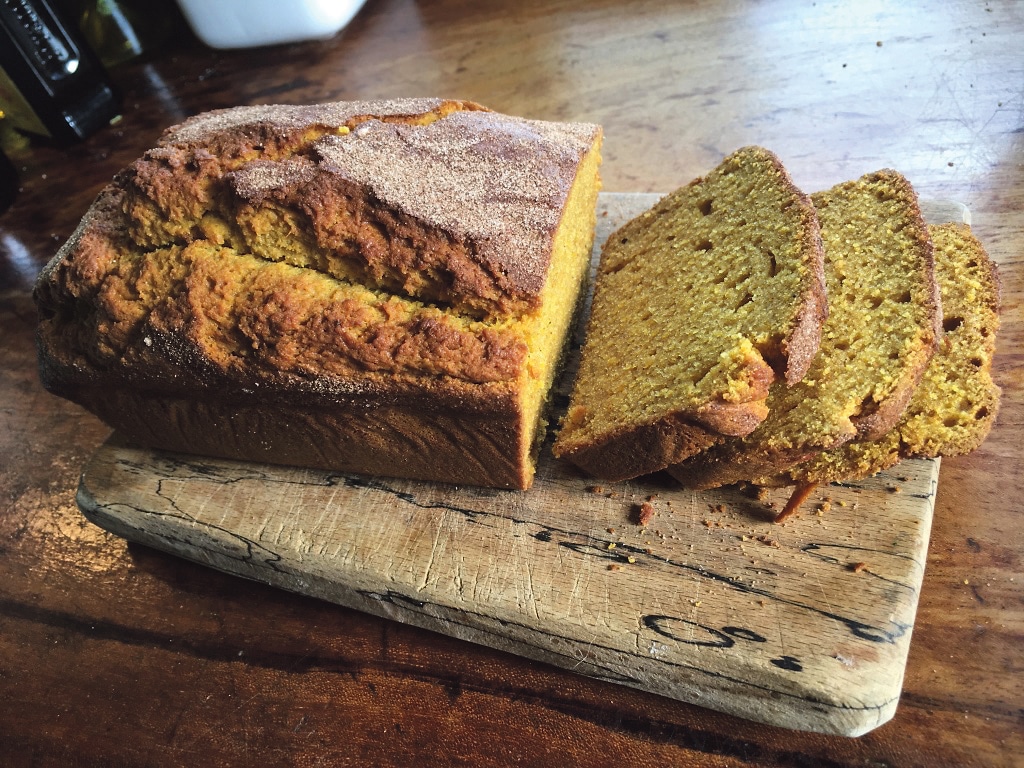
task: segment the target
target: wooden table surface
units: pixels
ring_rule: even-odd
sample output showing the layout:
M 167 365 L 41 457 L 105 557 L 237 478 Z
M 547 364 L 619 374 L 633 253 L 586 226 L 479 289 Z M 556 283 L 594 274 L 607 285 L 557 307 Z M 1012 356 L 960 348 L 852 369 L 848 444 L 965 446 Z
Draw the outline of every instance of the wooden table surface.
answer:
M 18 766 L 298 765 L 964 766 L 1024 765 L 1024 505 L 1021 360 L 1024 353 L 1024 53 L 1024 5 L 1010 0 L 841 3 L 786 0 L 663 3 L 655 0 L 487 4 L 451 1 L 369 0 L 354 21 L 334 40 L 239 52 L 212 51 L 182 33 L 152 56 L 112 70 L 124 94 L 124 120 L 77 146 L 64 149 L 8 139 L 7 152 L 21 175 L 19 197 L 0 217 L 0 764 Z M 95 417 L 42 391 L 34 366 L 32 281 L 105 181 L 154 142 L 162 128 L 198 111 L 235 104 L 294 103 L 404 95 L 441 95 L 473 99 L 501 111 L 539 118 L 601 122 L 606 132 L 603 177 L 608 192 L 667 191 L 708 170 L 735 147 L 757 142 L 779 154 L 800 186 L 810 192 L 888 165 L 906 173 L 924 198 L 957 200 L 971 208 L 974 229 L 1001 267 L 1004 308 L 994 373 L 1005 397 L 996 429 L 977 454 L 943 461 L 927 567 L 900 706 L 894 720 L 855 740 L 766 727 L 231 577 L 115 538 L 84 520 L 73 501 L 80 470 L 109 432 Z

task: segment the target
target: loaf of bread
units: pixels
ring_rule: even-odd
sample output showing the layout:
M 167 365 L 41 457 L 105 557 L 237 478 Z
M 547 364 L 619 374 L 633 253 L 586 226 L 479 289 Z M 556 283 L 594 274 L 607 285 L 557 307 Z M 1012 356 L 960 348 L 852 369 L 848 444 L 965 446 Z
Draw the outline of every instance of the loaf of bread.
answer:
M 824 328 L 820 350 L 803 380 L 792 386 L 774 386 L 768 398 L 768 418 L 748 435 L 717 445 L 667 471 L 688 487 L 701 489 L 776 476 L 797 464 L 855 439 L 875 440 L 893 428 L 903 413 L 934 352 L 941 334 L 941 314 L 931 241 L 913 189 L 903 176 L 887 169 L 812 196 L 819 218 L 825 247 L 825 268 L 830 314 Z
M 856 440 L 797 465 L 776 477 L 758 479 L 758 484 L 767 486 L 812 485 L 865 478 L 890 467 L 904 459 L 963 455 L 976 449 L 987 436 L 995 420 L 1000 402 L 1000 388 L 992 381 L 991 370 L 999 321 L 999 285 L 997 268 L 966 224 L 947 224 L 930 227 L 943 312 L 943 339 L 897 427 L 875 441 Z
M 502 115 L 471 103 L 434 98 L 296 106 L 241 107 L 199 115 L 167 131 L 156 147 L 114 178 L 40 277 L 36 289 L 42 381 L 49 390 L 86 406 L 135 443 L 174 451 L 462 484 L 526 489 L 532 481 L 548 395 L 588 270 L 599 181 L 601 129 L 596 125 L 543 122 Z
M 815 356 L 826 311 L 820 232 L 813 205 L 794 185 L 775 155 L 759 147 L 746 147 L 728 156 L 716 170 L 671 194 L 613 234 L 603 247 L 584 348 L 570 403 L 552 450 L 595 476 L 609 480 L 621 480 L 660 470 L 721 441 L 723 437 L 748 435 L 768 414 L 765 401 L 773 381 L 783 390 L 802 379 Z

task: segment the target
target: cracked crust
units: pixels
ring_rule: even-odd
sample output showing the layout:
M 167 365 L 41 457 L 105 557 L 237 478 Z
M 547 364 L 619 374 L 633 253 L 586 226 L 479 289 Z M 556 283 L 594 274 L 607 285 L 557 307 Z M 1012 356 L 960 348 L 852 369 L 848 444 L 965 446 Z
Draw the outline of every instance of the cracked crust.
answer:
M 247 458 L 455 482 L 512 487 L 529 486 L 538 415 L 586 269 L 593 229 L 601 130 L 595 125 L 551 123 L 501 115 L 475 104 L 437 98 L 292 107 L 245 107 L 200 115 L 166 131 L 158 146 L 120 173 L 102 193 L 36 283 L 41 372 L 48 389 L 77 401 L 145 444 Z M 306 424 L 307 443 L 276 433 Z M 387 440 L 369 438 L 376 417 Z M 298 416 L 307 405 L 319 414 L 314 422 Z
M 246 107 L 200 115 L 165 133 L 159 144 L 119 176 L 136 242 L 152 247 L 204 237 L 243 241 L 250 250 L 257 248 L 260 234 L 251 221 L 261 213 L 287 213 L 286 226 L 305 231 L 312 248 L 332 253 L 332 272 L 358 274 L 358 280 L 394 292 L 486 316 L 520 313 L 537 308 L 547 269 L 551 241 L 580 158 L 595 140 L 595 125 L 552 123 L 501 115 L 469 102 L 428 99 L 390 102 L 356 102 L 308 107 Z M 210 231 L 223 222 L 222 232 Z

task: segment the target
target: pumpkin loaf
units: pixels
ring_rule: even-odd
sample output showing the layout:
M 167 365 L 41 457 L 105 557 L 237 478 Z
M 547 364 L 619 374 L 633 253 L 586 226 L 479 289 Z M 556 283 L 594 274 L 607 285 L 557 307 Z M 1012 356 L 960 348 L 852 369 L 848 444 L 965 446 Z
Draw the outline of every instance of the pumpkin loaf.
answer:
M 930 227 L 943 312 L 943 338 L 898 426 L 877 441 L 854 441 L 794 467 L 776 478 L 760 478 L 761 485 L 810 485 L 866 478 L 907 458 L 927 458 L 962 455 L 977 449 L 990 431 L 997 414 L 1001 391 L 992 380 L 991 369 L 999 320 L 999 285 L 997 268 L 966 224 L 946 224 Z
M 660 470 L 729 437 L 748 434 L 767 416 L 766 399 L 772 382 L 785 389 L 803 378 L 816 353 L 826 309 L 820 233 L 813 205 L 794 185 L 778 159 L 762 147 L 746 147 L 728 156 L 717 169 L 672 193 L 610 236 L 603 248 L 580 366 L 566 415 L 553 448 L 555 455 L 568 459 L 596 477 L 617 481 Z
M 41 373 L 47 389 L 86 406 L 135 443 L 175 451 L 463 484 L 526 489 L 532 480 L 548 395 L 588 270 L 599 180 L 601 130 L 597 125 L 544 122 L 497 114 L 473 103 L 436 98 L 294 106 L 241 107 L 199 115 L 165 132 L 158 145 L 113 179 L 42 274 L 36 287 Z
M 767 400 L 768 418 L 749 434 L 715 446 L 668 470 L 687 487 L 702 489 L 778 475 L 796 464 L 855 439 L 876 440 L 894 427 L 903 413 L 936 348 L 941 331 L 941 314 L 930 238 L 910 183 L 896 171 L 883 170 L 812 196 L 819 217 L 825 248 L 825 268 L 830 314 L 823 331 L 820 351 L 803 380 L 792 386 L 774 385 Z

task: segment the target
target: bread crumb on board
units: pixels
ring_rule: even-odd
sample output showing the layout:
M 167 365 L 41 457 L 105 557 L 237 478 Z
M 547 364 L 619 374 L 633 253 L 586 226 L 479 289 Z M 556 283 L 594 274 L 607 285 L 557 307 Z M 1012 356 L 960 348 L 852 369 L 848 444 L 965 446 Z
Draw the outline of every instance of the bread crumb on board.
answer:
M 636 524 L 642 527 L 647 526 L 655 514 L 655 509 L 649 500 L 637 505 L 634 509 L 634 517 Z

